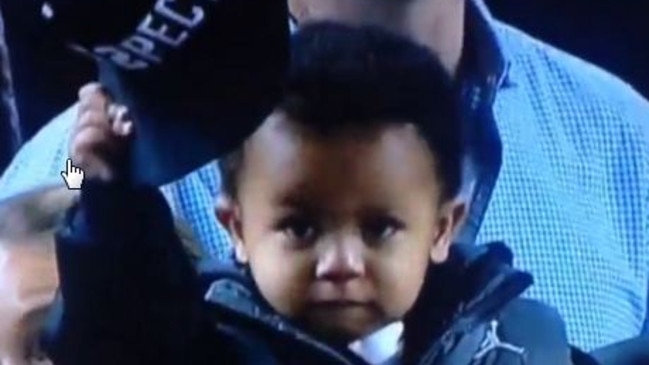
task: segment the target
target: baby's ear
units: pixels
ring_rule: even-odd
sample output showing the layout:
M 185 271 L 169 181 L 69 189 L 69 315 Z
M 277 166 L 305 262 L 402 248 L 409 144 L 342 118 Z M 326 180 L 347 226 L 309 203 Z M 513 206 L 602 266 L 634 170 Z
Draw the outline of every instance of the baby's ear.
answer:
M 224 194 L 220 194 L 216 202 L 215 210 L 216 216 L 221 225 L 228 231 L 234 249 L 236 261 L 243 264 L 248 262 L 248 258 L 243 239 L 240 209 L 235 200 Z
M 445 262 L 447 260 L 451 244 L 452 244 L 459 229 L 464 222 L 467 210 L 465 201 L 459 200 L 452 200 L 442 206 L 439 213 L 438 220 L 435 224 L 437 231 L 430 253 L 431 261 L 437 264 Z

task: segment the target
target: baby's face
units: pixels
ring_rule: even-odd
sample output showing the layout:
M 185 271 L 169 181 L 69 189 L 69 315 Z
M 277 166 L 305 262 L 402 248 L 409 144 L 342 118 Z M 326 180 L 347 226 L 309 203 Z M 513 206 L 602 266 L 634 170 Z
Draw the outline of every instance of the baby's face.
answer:
M 14 242 L 0 241 L 0 365 L 37 365 L 51 364 L 39 350 L 37 345 L 39 336 L 47 311 L 51 304 L 55 295 L 58 284 L 54 246 L 50 233 L 49 237 L 25 238 L 20 242 Z M 24 242 L 24 240 L 48 240 L 48 243 L 36 242 Z
M 412 306 L 417 297 L 431 259 L 438 262 L 445 261 L 455 226 L 463 211 L 462 206 L 440 202 L 438 180 L 433 167 L 435 163 L 425 144 L 409 125 L 381 127 L 373 131 L 351 132 L 329 137 L 316 136 L 296 125 L 279 112 L 272 115 L 247 143 L 239 183 L 239 196 L 226 215 L 232 217 L 227 223 L 233 233 L 238 259 L 247 263 L 262 294 L 274 309 L 320 336 L 338 341 L 351 341 L 403 316 Z

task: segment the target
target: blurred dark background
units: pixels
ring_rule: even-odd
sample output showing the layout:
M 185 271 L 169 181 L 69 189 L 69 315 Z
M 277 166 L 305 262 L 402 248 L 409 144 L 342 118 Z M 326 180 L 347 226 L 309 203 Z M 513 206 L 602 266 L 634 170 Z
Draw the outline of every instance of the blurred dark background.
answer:
M 631 83 L 644 95 L 649 96 L 649 20 L 646 11 L 649 0 L 487 0 L 494 14 L 499 18 L 518 27 L 539 38 L 601 66 Z M 38 31 L 25 25 L 37 23 L 29 16 L 38 16 L 41 1 L 3 0 L 0 5 L 4 15 L 6 39 L 10 53 L 16 105 L 20 119 L 20 131 L 23 141 L 27 140 L 46 122 L 75 101 L 78 87 L 93 78 L 93 67 L 88 61 L 61 49 L 53 49 L 43 42 Z M 2 111 L 0 123 L 0 171 L 2 171 L 17 145 L 15 141 L 17 134 L 11 132 L 7 111 Z
M 649 0 L 486 0 L 494 14 L 500 19 L 512 24 L 549 43 L 592 62 L 612 72 L 633 85 L 645 96 L 649 98 Z

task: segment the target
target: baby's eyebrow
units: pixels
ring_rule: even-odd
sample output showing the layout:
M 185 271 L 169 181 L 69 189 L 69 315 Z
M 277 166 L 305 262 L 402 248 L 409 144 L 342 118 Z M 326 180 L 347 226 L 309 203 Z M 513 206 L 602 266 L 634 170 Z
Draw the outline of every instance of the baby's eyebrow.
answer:
M 285 201 L 279 204 L 280 208 L 288 213 L 294 214 L 298 214 L 302 216 L 306 216 L 314 218 L 318 216 L 323 216 L 323 209 L 319 209 L 313 206 L 302 204 L 295 202 Z
M 362 219 L 366 220 L 385 219 L 399 219 L 398 216 L 399 216 L 394 210 L 386 209 L 373 208 L 369 208 L 361 212 Z
M 328 208 L 313 199 L 309 199 L 301 194 L 288 194 L 290 195 L 278 196 L 274 202 L 275 206 L 283 210 L 287 213 L 297 214 L 315 219 L 323 218 L 328 215 Z
M 314 217 L 329 216 L 335 213 L 330 210 L 331 208 L 320 204 L 312 199 L 310 199 L 302 194 L 287 194 L 278 196 L 274 203 L 283 209 Z M 358 211 L 353 214 L 362 219 L 371 219 L 389 216 L 394 217 L 402 216 L 397 207 L 391 206 L 389 202 L 375 202 L 377 203 L 359 207 Z
M 314 206 L 313 202 L 310 201 L 313 199 L 308 199 L 303 192 L 295 192 L 301 189 L 292 189 L 288 192 L 283 192 L 275 196 L 273 200 L 275 204 L 296 209 L 302 210 Z

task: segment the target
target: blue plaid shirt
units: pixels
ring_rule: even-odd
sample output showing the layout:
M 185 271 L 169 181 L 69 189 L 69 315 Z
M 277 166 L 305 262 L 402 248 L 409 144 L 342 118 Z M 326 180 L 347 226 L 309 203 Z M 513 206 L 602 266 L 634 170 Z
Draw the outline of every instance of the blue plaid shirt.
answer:
M 465 94 L 469 111 L 470 171 L 466 193 L 472 195 L 470 217 L 459 239 L 480 243 L 502 239 L 514 250 L 517 266 L 534 274 L 536 283 L 527 294 L 557 307 L 567 322 L 570 341 L 584 348 L 590 349 L 638 335 L 646 322 L 649 286 L 649 105 L 632 88 L 604 71 L 538 41 L 492 18 L 481 2 L 475 0 L 471 7 L 469 25 L 476 44 L 475 67 L 465 73 Z M 64 167 L 70 128 L 76 114 L 74 106 L 49 124 L 22 148 L 0 181 L 0 198 L 50 182 L 61 183 L 60 172 Z M 219 189 L 219 179 L 213 163 L 162 189 L 175 214 L 190 223 L 195 233 L 213 255 L 226 258 L 229 254 L 228 237 L 213 216 L 213 200 Z

